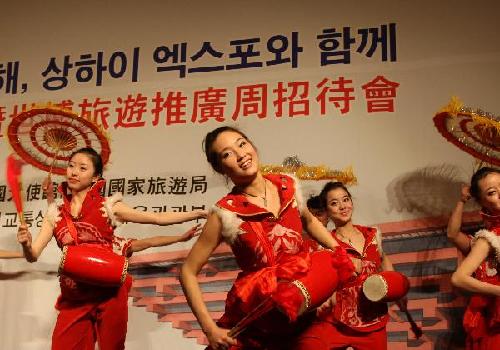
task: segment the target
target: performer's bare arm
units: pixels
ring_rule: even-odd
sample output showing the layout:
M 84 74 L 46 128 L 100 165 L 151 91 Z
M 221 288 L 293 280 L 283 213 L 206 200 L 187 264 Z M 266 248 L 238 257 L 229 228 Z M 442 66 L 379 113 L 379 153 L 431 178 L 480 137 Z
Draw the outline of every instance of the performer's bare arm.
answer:
M 461 197 L 452 212 L 448 222 L 447 231 L 447 236 L 449 241 L 452 242 L 465 256 L 470 250 L 470 241 L 465 233 L 461 231 L 462 220 L 463 210 L 465 203 L 470 199 L 469 186 L 463 185 L 461 193 Z
M 489 255 L 491 247 L 488 241 L 483 238 L 479 238 L 472 247 L 470 253 L 465 258 L 453 274 L 451 280 L 453 285 L 457 287 L 471 292 L 489 295 L 500 296 L 500 286 L 477 280 L 472 275 L 480 265 Z
M 0 258 L 4 259 L 8 259 L 23 258 L 23 253 L 16 251 L 12 251 L 4 250 L 0 249 Z
M 24 256 L 28 262 L 35 262 L 50 241 L 53 235 L 53 227 L 46 217 L 45 219 L 44 217 L 40 231 L 36 238 L 32 243 L 32 238 L 31 234 L 28 229 L 27 225 L 21 225 L 18 229 L 17 237 L 19 242 L 22 246 Z
M 338 244 L 332 236 L 330 232 L 324 226 L 307 208 L 304 208 L 301 213 L 306 230 L 312 238 L 326 248 L 332 249 L 338 246 Z
M 149 248 L 156 247 L 167 246 L 175 243 L 187 241 L 200 234 L 201 230 L 201 224 L 197 224 L 181 235 L 169 236 L 158 236 L 150 237 L 142 239 L 138 239 L 131 242 L 128 253 L 138 252 Z
M 381 267 L 383 271 L 394 271 L 394 269 L 393 265 L 388 256 L 384 253 L 383 252 L 382 258 Z
M 167 225 L 175 224 L 207 217 L 207 210 L 196 210 L 188 212 L 169 212 L 157 213 L 140 211 L 132 208 L 121 202 L 117 202 L 113 207 L 113 212 L 117 219 L 123 222 L 129 222 L 146 224 Z
M 218 327 L 210 315 L 202 297 L 202 293 L 197 280 L 197 275 L 208 260 L 210 256 L 220 243 L 222 239 L 221 231 L 222 227 L 221 221 L 217 214 L 211 213 L 209 216 L 200 236 L 193 246 L 181 269 L 180 280 L 188 302 L 204 332 L 206 334 L 212 348 L 219 348 L 222 346 L 236 345 L 236 340 L 228 336 L 228 330 Z

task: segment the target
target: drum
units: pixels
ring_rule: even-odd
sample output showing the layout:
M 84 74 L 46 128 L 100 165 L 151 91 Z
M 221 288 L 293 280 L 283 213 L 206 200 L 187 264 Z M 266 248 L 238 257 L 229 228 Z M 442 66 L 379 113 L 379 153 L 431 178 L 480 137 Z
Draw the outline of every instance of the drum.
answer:
M 362 290 L 367 299 L 374 302 L 389 302 L 399 300 L 407 294 L 410 284 L 408 278 L 400 272 L 394 271 L 382 271 L 382 272 L 374 274 L 368 277 L 363 284 Z
M 315 308 L 319 306 L 330 298 L 342 280 L 345 279 L 345 275 L 350 276 L 354 269 L 352 263 L 344 251 L 339 249 L 336 253 L 329 250 L 323 250 L 312 252 L 310 256 L 311 261 L 310 268 L 304 276 L 296 280 L 278 283 L 278 287 L 276 292 L 272 297 L 280 311 L 287 315 L 290 321 L 295 321 L 300 314 Z
M 309 271 L 304 277 L 294 281 L 292 283 L 300 289 L 306 300 L 307 309 L 312 309 L 318 307 L 330 297 L 336 289 L 339 281 L 337 267 L 335 263 L 335 254 L 328 250 L 323 250 L 311 253 L 311 266 Z
M 102 286 L 120 286 L 126 280 L 128 265 L 128 260 L 123 256 L 116 254 L 110 250 L 99 246 L 91 245 L 72 245 L 63 247 L 63 255 L 60 262 L 59 269 L 59 273 L 81 282 Z
M 339 275 L 339 269 L 344 269 L 342 274 L 350 276 L 354 270 L 352 263 L 344 251 L 321 250 L 310 253 L 310 268 L 304 276 L 296 280 L 283 282 L 279 282 L 275 293 L 251 311 L 232 328 L 229 335 L 235 337 L 249 327 L 263 334 L 270 331 L 281 336 L 287 336 L 293 329 L 290 323 L 297 321 L 298 316 L 319 306 L 329 298 L 335 291 L 341 279 Z M 340 257 L 343 253 L 345 256 Z

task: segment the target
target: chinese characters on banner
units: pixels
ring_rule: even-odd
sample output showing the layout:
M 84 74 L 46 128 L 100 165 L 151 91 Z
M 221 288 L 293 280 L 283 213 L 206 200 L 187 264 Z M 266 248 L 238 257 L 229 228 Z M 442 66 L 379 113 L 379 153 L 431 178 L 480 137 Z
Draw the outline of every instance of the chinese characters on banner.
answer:
M 129 94 L 125 97 L 118 97 L 114 100 L 99 98 L 84 98 L 80 101 L 64 100 L 55 105 L 72 110 L 106 129 L 153 127 L 167 126 L 175 124 L 201 124 L 211 121 L 221 123 L 251 117 L 257 120 L 266 118 L 301 117 L 311 118 L 310 109 L 313 102 L 319 106 L 320 116 L 328 116 L 334 114 L 347 115 L 356 99 L 354 81 L 341 76 L 335 79 L 325 78 L 318 83 L 312 84 L 306 81 L 280 82 L 273 86 L 267 83 L 237 86 L 231 93 L 225 88 L 209 87 L 203 90 L 195 90 L 191 97 L 180 91 L 155 92 L 151 97 L 141 93 Z M 383 76 L 377 76 L 358 87 L 363 90 L 363 100 L 367 113 L 394 112 L 399 83 L 390 80 Z M 31 107 L 29 104 L 13 105 L 10 110 L 0 104 L 0 129 L 4 121 Z M 231 97 L 234 107 L 227 108 Z
M 182 196 L 194 194 L 203 194 L 207 191 L 208 185 L 207 180 L 205 175 L 196 175 L 194 176 L 178 176 L 141 178 L 137 177 L 131 178 L 114 178 L 107 180 L 101 194 L 104 196 L 110 196 L 118 192 L 128 196 L 139 196 L 143 195 L 160 196 L 155 200 L 161 202 L 165 197 L 163 196 L 168 196 L 168 202 L 175 202 L 174 204 L 153 206 L 136 206 L 135 209 L 140 210 L 158 212 L 174 211 L 175 212 L 183 212 L 206 208 L 206 203 L 199 203 L 195 204 L 190 200 L 188 205 L 177 199 Z M 42 189 L 42 185 L 38 183 L 32 183 L 27 185 L 22 198 L 27 202 L 42 200 L 46 200 L 46 195 Z M 6 212 L 0 212 L 0 227 L 11 228 L 16 228 L 19 224 L 19 217 L 12 205 L 12 211 Z M 28 211 L 23 212 L 25 221 L 29 227 L 40 227 L 43 219 L 43 213 L 41 210 L 37 211 Z M 0 203 L 11 201 L 10 192 L 6 185 L 0 185 Z M 58 183 L 53 183 L 54 198 L 61 198 L 57 191 Z

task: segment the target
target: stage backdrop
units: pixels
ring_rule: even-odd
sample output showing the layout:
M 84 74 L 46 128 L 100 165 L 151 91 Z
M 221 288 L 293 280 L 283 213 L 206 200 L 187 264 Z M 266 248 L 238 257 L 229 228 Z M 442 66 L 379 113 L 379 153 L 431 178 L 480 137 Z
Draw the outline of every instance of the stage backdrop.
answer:
M 105 195 L 122 192 L 126 203 L 142 210 L 158 211 L 209 208 L 231 187 L 207 166 L 200 143 L 206 133 L 217 126 L 234 125 L 246 132 L 258 148 L 263 164 L 280 165 L 286 157 L 295 156 L 306 165 L 342 170 L 351 167 L 358 183 L 350 188 L 355 200 L 355 223 L 380 226 L 384 234 L 384 246 L 398 270 L 405 272 L 412 282 L 409 305 L 414 318 L 424 330 L 424 337 L 415 341 L 408 323 L 389 322 L 390 349 L 438 349 L 461 348 L 464 339 L 461 323 L 464 301 L 452 288 L 448 278 L 457 265 L 457 253 L 445 240 L 446 216 L 458 198 L 460 182 L 468 180 L 473 170 L 473 158 L 445 140 L 433 126 L 432 116 L 455 95 L 467 105 L 499 114 L 498 79 L 500 75 L 499 4 L 495 1 L 269 1 L 54 1 L 3 2 L 0 14 L 0 157 L 0 249 L 18 250 L 15 235 L 19 221 L 6 186 L 3 160 L 11 150 L 4 133 L 13 116 L 37 103 L 49 103 L 75 111 L 101 126 L 108 133 L 112 153 L 105 172 Z M 205 341 L 178 285 L 178 268 L 193 242 L 139 253 L 130 264 L 135 281 L 131 294 L 127 349 L 202 349 Z M 20 260 L 0 260 L 0 347 L 7 350 L 48 349 L 56 312 L 53 307 L 58 294 L 57 267 L 61 253 L 52 241 L 37 263 L 29 264 Z M 214 319 L 222 314 L 224 297 L 238 271 L 228 247 L 222 246 L 199 277 Z M 27 165 L 23 170 L 25 216 L 35 236 L 47 206 L 40 187 L 46 174 Z M 120 230 L 120 235 L 138 238 L 161 234 L 175 235 L 189 228 L 191 223 L 164 228 L 126 224 Z M 319 192 L 323 181 L 302 181 L 305 196 Z M 477 218 L 471 214 L 466 229 L 477 229 Z

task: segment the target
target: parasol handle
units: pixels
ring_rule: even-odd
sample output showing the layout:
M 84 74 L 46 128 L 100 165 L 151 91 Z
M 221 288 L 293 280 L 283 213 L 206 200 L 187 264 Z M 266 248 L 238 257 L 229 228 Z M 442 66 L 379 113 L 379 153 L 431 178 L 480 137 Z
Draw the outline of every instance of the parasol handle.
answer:
M 50 179 L 52 173 L 53 167 L 56 161 L 56 159 L 58 155 L 60 150 L 58 149 L 55 154 L 54 153 L 53 159 L 50 166 L 48 174 L 48 178 Z
M 56 158 L 58 155 L 60 150 L 58 149 L 54 155 L 53 159 L 50 166 L 47 178 L 45 179 L 46 183 L 43 187 L 44 190 L 46 194 L 47 200 L 47 202 L 49 205 L 54 202 L 54 195 L 52 189 L 52 181 L 51 177 L 54 164 L 55 164 Z

